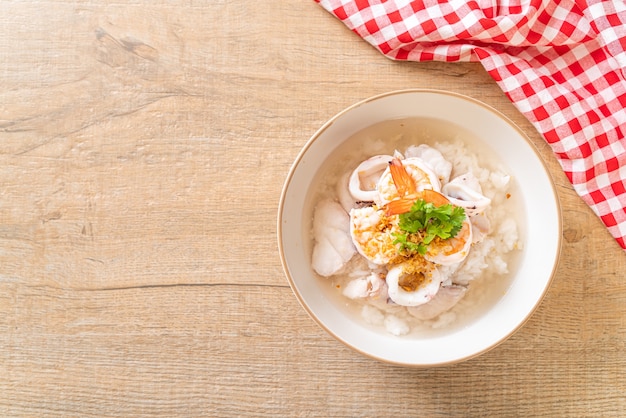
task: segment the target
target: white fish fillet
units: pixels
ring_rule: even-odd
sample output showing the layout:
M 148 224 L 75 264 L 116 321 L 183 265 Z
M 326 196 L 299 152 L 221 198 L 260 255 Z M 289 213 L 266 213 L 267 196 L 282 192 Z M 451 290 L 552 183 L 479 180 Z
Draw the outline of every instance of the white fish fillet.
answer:
M 318 203 L 315 209 L 313 224 L 313 233 L 315 241 L 312 257 L 312 266 L 315 271 L 322 276 L 328 277 L 338 272 L 352 257 L 356 252 L 355 248 L 350 235 L 349 228 L 350 223 L 348 215 L 339 203 L 329 200 L 323 200 Z
M 355 279 L 349 282 L 342 292 L 344 296 L 346 296 L 351 299 L 370 298 L 368 297 L 379 298 L 384 297 L 386 303 L 386 296 L 387 298 L 386 286 L 386 282 L 376 273 L 373 272 L 367 276 Z

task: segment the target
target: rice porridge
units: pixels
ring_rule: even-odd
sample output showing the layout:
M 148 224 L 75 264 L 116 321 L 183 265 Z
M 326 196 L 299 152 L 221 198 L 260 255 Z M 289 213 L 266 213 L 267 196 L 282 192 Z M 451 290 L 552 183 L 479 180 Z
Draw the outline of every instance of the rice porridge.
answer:
M 317 174 L 306 206 L 312 222 L 304 233 L 310 238 L 311 264 L 326 295 L 358 320 L 370 326 L 398 336 L 417 336 L 445 332 L 461 327 L 487 310 L 505 293 L 509 283 L 509 273 L 515 269 L 518 256 L 523 247 L 522 200 L 516 193 L 515 181 L 492 153 L 480 141 L 458 127 L 432 119 L 409 118 L 382 122 L 364 129 L 341 144 Z

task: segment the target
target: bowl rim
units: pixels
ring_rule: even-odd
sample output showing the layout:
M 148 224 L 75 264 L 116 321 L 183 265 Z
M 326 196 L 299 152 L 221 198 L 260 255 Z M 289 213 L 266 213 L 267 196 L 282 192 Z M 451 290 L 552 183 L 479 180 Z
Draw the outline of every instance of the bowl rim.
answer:
M 563 229 L 562 208 L 553 177 L 535 145 L 523 130 L 508 117 L 493 107 L 473 97 L 459 93 L 441 89 L 425 88 L 410 88 L 389 91 L 366 98 L 356 102 L 340 111 L 327 120 L 318 130 L 313 133 L 300 150 L 289 169 L 282 188 L 278 207 L 277 226 L 277 237 L 279 254 L 284 274 L 294 295 L 309 317 L 329 335 L 342 344 L 368 358 L 392 365 L 413 368 L 429 368 L 453 365 L 475 358 L 497 347 L 506 341 L 526 324 L 542 303 L 553 282 L 561 260 L 562 250 L 562 233 Z M 557 229 L 558 231 L 555 256 L 553 266 L 542 292 L 532 307 L 521 321 L 507 333 L 499 337 L 497 341 L 481 350 L 451 360 L 434 363 L 408 363 L 378 356 L 363 350 L 341 338 L 332 331 L 318 318 L 305 301 L 304 297 L 298 290 L 295 282 L 288 268 L 283 240 L 283 221 L 282 216 L 285 206 L 286 195 L 298 166 L 314 142 L 341 117 L 352 110 L 371 102 L 391 96 L 416 93 L 421 94 L 435 94 L 449 96 L 469 102 L 484 109 L 493 114 L 514 129 L 526 143 L 542 167 L 549 180 L 549 186 L 552 194 L 558 221 Z

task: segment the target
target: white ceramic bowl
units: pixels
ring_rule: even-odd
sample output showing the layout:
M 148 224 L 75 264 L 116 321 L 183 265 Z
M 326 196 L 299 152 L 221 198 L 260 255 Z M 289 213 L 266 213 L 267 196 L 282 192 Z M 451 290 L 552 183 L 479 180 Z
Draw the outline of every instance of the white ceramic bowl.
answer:
M 403 90 L 380 95 L 355 104 L 332 118 L 314 134 L 301 151 L 288 174 L 281 196 L 278 217 L 278 237 L 280 256 L 286 276 L 298 300 L 311 317 L 326 331 L 344 344 L 365 355 L 383 361 L 399 365 L 424 367 L 449 364 L 472 358 L 494 347 L 508 338 L 523 325 L 540 303 L 548 288 L 557 266 L 561 242 L 561 218 L 560 207 L 552 180 L 538 153 L 523 132 L 496 110 L 472 98 L 449 92 L 433 90 Z M 525 209 L 521 219 L 524 245 L 517 268 L 511 272 L 505 293 L 482 314 L 464 326 L 451 332 L 422 337 L 409 336 L 399 337 L 368 327 L 328 298 L 322 288 L 324 279 L 317 277 L 311 267 L 310 211 L 306 207 L 309 190 L 320 167 L 339 145 L 358 131 L 379 122 L 408 117 L 426 117 L 439 119 L 443 124 L 453 123 L 479 138 L 489 147 L 507 168 L 517 183 Z

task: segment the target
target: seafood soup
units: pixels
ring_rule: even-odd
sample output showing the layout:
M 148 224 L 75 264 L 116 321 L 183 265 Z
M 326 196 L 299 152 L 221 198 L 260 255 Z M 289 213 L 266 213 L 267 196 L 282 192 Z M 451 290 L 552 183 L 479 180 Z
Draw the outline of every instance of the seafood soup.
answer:
M 459 127 L 436 119 L 408 118 L 385 121 L 365 128 L 341 144 L 316 175 L 305 206 L 306 217 L 312 221 L 303 231 L 312 266 L 324 294 L 355 320 L 375 329 L 401 336 L 422 336 L 449 332 L 463 326 L 490 308 L 506 292 L 523 248 L 524 232 L 522 223 L 523 202 L 507 169 L 481 141 Z

